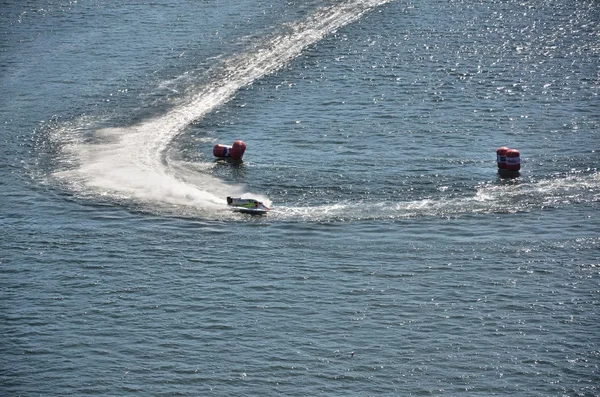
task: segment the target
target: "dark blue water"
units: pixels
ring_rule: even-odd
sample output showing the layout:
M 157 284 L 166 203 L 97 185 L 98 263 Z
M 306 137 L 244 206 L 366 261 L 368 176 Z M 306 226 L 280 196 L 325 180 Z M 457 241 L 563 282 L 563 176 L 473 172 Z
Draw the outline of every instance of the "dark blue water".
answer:
M 600 290 L 599 55 L 598 3 L 591 1 L 401 1 L 211 2 L 181 1 L 127 2 L 72 1 L 5 2 L 0 4 L 0 394 L 10 396 L 121 395 L 443 395 L 596 396 L 600 394 L 599 299 Z M 228 212 L 225 196 L 244 195 L 264 199 L 274 210 L 262 218 Z M 521 150 L 520 176 L 506 179 L 497 174 L 495 149 L 504 145 Z M 213 160 L 212 147 L 217 143 L 230 144 L 240 138 L 248 145 L 241 166 Z

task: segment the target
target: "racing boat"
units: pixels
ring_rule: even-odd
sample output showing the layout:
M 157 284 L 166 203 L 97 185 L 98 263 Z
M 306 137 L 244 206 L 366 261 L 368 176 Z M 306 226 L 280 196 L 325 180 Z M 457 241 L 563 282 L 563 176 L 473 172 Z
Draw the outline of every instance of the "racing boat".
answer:
M 267 213 L 270 209 L 261 202 L 257 200 L 249 198 L 243 198 L 227 197 L 227 203 L 233 211 L 243 213 L 257 215 L 262 215 Z

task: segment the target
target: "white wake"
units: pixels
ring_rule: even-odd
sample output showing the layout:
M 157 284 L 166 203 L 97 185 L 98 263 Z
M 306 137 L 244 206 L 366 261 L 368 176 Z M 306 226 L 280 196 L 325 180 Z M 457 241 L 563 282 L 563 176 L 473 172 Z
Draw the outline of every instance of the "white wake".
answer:
M 218 77 L 199 89 L 180 105 L 160 117 L 152 118 L 128 127 L 104 129 L 95 131 L 94 143 L 81 140 L 73 140 L 63 147 L 74 161 L 69 170 L 58 172 L 54 175 L 78 189 L 113 198 L 171 206 L 187 206 L 211 212 L 223 209 L 226 205 L 224 197 L 231 194 L 243 194 L 243 187 L 230 185 L 204 173 L 200 173 L 193 178 L 182 178 L 162 160 L 163 154 L 169 143 L 189 125 L 230 100 L 239 89 L 266 75 L 276 71 L 300 54 L 303 49 L 321 40 L 328 34 L 358 19 L 368 11 L 392 0 L 354 0 L 319 9 L 306 19 L 286 26 L 286 33 L 269 38 L 255 48 L 227 59 L 219 68 Z

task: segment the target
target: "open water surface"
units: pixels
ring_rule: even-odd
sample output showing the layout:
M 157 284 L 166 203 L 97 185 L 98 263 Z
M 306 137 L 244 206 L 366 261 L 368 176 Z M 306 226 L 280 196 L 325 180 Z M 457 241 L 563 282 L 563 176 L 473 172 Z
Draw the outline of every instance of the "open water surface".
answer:
M 599 9 L 597 1 L 346 0 L 342 1 L 40 1 L 0 1 L 0 394 L 4 396 L 171 395 L 441 395 L 600 396 L 599 298 L 600 278 Z M 227 194 L 262 198 L 274 209 L 264 218 L 231 213 L 224 202 Z M 496 171 L 495 149 L 505 145 L 521 150 L 522 171 L 517 178 L 501 178 Z M 242 165 L 213 160 L 212 146 L 238 139 L 248 144 Z

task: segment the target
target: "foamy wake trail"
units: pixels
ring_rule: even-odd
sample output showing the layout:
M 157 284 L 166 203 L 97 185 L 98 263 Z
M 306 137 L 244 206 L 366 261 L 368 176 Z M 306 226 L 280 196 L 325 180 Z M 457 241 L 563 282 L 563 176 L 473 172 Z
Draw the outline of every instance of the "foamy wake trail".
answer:
M 438 197 L 406 201 L 380 201 L 376 202 L 350 201 L 311 207 L 280 207 L 269 216 L 281 219 L 301 219 L 315 221 L 361 220 L 378 219 L 397 219 L 421 217 L 456 217 L 471 214 L 514 213 L 550 208 L 557 208 L 577 204 L 600 203 L 600 171 L 589 174 L 579 174 L 525 182 L 516 181 L 510 184 L 486 183 L 477 188 L 474 194 L 453 197 L 445 194 Z
M 266 75 L 274 72 L 299 55 L 303 49 L 319 41 L 328 34 L 358 19 L 369 10 L 392 0 L 354 0 L 322 8 L 306 19 L 286 26 L 286 33 L 269 38 L 252 50 L 236 55 L 225 61 L 215 79 L 202 87 L 179 106 L 160 117 L 149 119 L 131 127 L 106 129 L 95 131 L 100 143 L 72 142 L 65 148 L 75 159 L 75 165 L 68 171 L 58 172 L 56 176 L 71 182 L 76 187 L 121 200 L 128 199 L 165 205 L 190 206 L 206 211 L 215 211 L 225 207 L 224 197 L 229 194 L 243 194 L 242 187 L 231 186 L 217 179 L 205 174 L 183 179 L 162 158 L 169 143 L 189 125 L 228 101 L 241 88 Z

